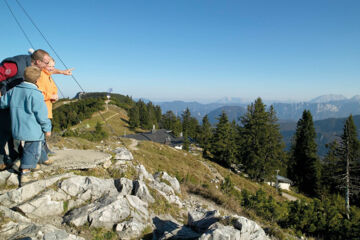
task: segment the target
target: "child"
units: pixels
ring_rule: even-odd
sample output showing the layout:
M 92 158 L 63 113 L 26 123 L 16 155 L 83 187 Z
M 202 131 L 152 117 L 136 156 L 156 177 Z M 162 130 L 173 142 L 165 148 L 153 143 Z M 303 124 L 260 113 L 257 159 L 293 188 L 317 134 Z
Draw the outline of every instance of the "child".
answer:
M 41 76 L 39 80 L 36 84 L 44 96 L 44 98 L 48 111 L 48 118 L 51 119 L 53 118 L 52 111 L 52 103 L 58 100 L 57 90 L 58 92 L 58 90 L 51 76 L 51 75 L 54 70 L 55 62 L 51 57 L 50 60 L 46 68 L 42 69 Z
M 53 118 L 52 111 L 52 104 L 59 99 L 58 98 L 57 92 L 58 90 L 51 76 L 51 75 L 54 71 L 55 63 L 54 59 L 50 57 L 49 63 L 48 63 L 46 67 L 41 70 L 41 74 L 40 78 L 37 82 L 36 84 L 38 88 L 42 93 L 44 97 L 45 103 L 47 107 L 48 113 L 48 117 L 50 120 Z M 44 143 L 44 147 L 45 151 L 49 154 L 55 154 L 48 147 L 46 141 Z M 44 159 L 40 159 L 40 163 L 48 165 L 49 165 L 53 162 L 50 160 Z
M 0 108 L 10 108 L 11 123 L 11 127 L 13 138 L 18 140 L 25 141 L 23 153 L 21 160 L 21 184 L 30 181 L 29 176 L 31 169 L 35 169 L 40 157 L 44 152 L 42 148 L 42 144 L 44 140 L 44 133 L 48 138 L 51 134 L 51 123 L 48 117 L 47 110 L 42 93 L 37 88 L 35 84 L 40 77 L 41 70 L 35 66 L 30 66 L 25 69 L 24 76 L 24 81 L 6 93 L 0 100 Z

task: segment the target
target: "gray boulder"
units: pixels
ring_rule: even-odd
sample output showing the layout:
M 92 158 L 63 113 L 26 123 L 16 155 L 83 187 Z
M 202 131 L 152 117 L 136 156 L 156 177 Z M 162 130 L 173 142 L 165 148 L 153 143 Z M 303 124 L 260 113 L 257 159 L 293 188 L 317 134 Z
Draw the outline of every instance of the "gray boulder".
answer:
M 201 233 L 206 231 L 211 225 L 221 220 L 222 219 L 219 212 L 216 210 L 212 211 L 209 211 L 203 214 L 195 211 L 196 212 L 189 212 L 188 215 L 188 225 L 193 229 L 196 231 Z
M 134 186 L 133 191 L 134 195 L 138 197 L 142 200 L 150 203 L 154 203 L 155 201 L 155 200 L 151 195 L 146 185 L 143 181 L 134 181 Z
M 121 179 L 116 179 L 114 182 L 115 186 L 120 194 L 123 195 L 131 195 L 133 191 L 134 185 L 132 180 L 125 178 L 119 178 Z
M 114 151 L 115 155 L 116 154 L 114 158 L 116 160 L 128 161 L 132 161 L 134 159 L 132 154 L 127 148 L 123 147 L 117 147 Z
M 113 179 L 102 179 L 94 177 L 80 176 L 75 176 L 61 182 L 59 187 L 67 194 L 71 196 L 84 201 L 97 199 L 106 194 L 116 195 L 118 192 Z
M 157 239 L 161 240 L 168 239 L 198 239 L 200 236 L 200 234 L 192 230 L 190 227 L 186 226 L 182 226 L 178 223 L 172 220 L 162 219 L 158 217 L 154 217 L 153 220 L 153 224 L 155 225 L 155 229 L 153 233 L 153 239 Z
M 180 184 L 176 178 L 177 177 L 171 177 L 168 173 L 164 172 L 161 172 L 154 174 L 154 177 L 158 182 L 162 182 L 160 181 L 164 180 L 169 183 L 173 190 L 177 193 L 181 193 L 181 191 Z
M 225 226 L 220 223 L 214 223 L 204 234 L 203 233 L 199 239 L 204 240 L 248 240 L 248 238 L 241 238 L 240 231 L 236 229 L 231 226 Z
M 33 198 L 50 186 L 62 179 L 67 178 L 73 176 L 73 174 L 67 173 L 68 174 L 64 174 L 51 177 L 47 179 L 39 180 L 35 182 L 29 183 L 25 185 L 20 188 L 11 190 L 5 193 L 0 195 L 0 203 L 5 206 L 8 207 L 13 207 L 17 205 L 21 204 Z
M 68 233 L 64 230 L 59 229 L 51 225 L 40 225 L 32 223 L 18 223 L 10 222 L 2 226 L 0 230 L 0 236 L 4 237 L 4 239 L 12 240 L 21 239 L 31 239 L 54 240 L 85 240 L 84 238 L 73 235 Z
M 54 201 L 52 200 L 50 195 L 46 194 L 45 194 L 38 197 L 16 207 L 19 209 L 29 217 L 34 218 L 45 218 L 49 216 L 59 215 L 63 213 L 64 210 L 62 201 Z
M 64 222 L 69 224 L 73 224 L 78 227 L 87 223 L 92 227 L 103 227 L 108 229 L 112 229 L 116 225 L 125 221 L 125 220 L 132 219 L 139 224 L 137 228 L 143 230 L 146 226 L 149 221 L 149 213 L 147 209 L 148 207 L 147 203 L 139 199 L 138 197 L 130 195 L 122 195 L 120 194 L 116 196 L 105 196 L 90 204 L 80 208 L 70 211 L 64 218 Z M 139 223 L 143 223 L 140 227 Z M 124 225 L 122 228 L 126 227 Z M 121 227 L 119 225 L 119 230 Z
M 241 239 L 257 240 L 268 239 L 269 239 L 266 235 L 263 229 L 255 222 L 244 217 L 240 216 L 232 216 L 237 219 L 234 222 L 234 227 L 239 230 L 241 235 Z

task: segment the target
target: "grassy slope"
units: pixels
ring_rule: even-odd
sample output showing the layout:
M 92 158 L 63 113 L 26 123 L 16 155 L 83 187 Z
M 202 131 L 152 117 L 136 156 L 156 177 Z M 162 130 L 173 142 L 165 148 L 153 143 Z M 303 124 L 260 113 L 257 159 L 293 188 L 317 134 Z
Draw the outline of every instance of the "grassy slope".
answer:
M 147 141 L 140 141 L 134 150 L 133 140 L 121 137 L 124 133 L 129 134 L 135 132 L 128 128 L 128 117 L 125 110 L 113 105 L 109 105 L 109 111 L 102 112 L 102 116 L 107 119 L 106 123 L 110 125 L 115 132 L 117 136 L 112 135 L 112 130 L 104 124 L 104 129 L 108 132 L 110 137 L 101 143 L 90 142 L 84 139 L 73 138 L 59 138 L 54 142 L 57 147 L 64 148 L 62 147 L 85 149 L 95 149 L 100 145 L 105 145 L 110 149 L 114 149 L 120 145 L 124 145 L 131 151 L 134 156 L 136 164 L 142 164 L 151 174 L 160 171 L 165 171 L 172 176 L 176 176 L 180 182 L 183 190 L 182 197 L 185 197 L 188 193 L 199 195 L 207 200 L 212 201 L 231 212 L 244 215 L 264 224 L 269 225 L 250 211 L 242 209 L 238 199 L 221 191 L 221 185 L 222 181 L 216 181 L 216 174 L 220 175 L 223 177 L 229 176 L 237 191 L 245 189 L 251 193 L 255 193 L 257 190 L 261 189 L 278 201 L 286 201 L 286 199 L 279 195 L 274 188 L 264 184 L 259 184 L 239 175 L 235 174 L 219 165 L 204 158 L 198 153 L 191 153 L 175 149 L 165 145 Z M 104 123 L 103 118 L 100 117 L 99 113 L 95 113 L 91 119 L 85 120 L 73 128 L 85 130 L 94 130 L 94 127 L 98 121 Z M 98 172 L 88 173 L 98 175 Z M 100 176 L 108 173 L 100 173 Z M 293 194 L 289 191 L 288 194 Z

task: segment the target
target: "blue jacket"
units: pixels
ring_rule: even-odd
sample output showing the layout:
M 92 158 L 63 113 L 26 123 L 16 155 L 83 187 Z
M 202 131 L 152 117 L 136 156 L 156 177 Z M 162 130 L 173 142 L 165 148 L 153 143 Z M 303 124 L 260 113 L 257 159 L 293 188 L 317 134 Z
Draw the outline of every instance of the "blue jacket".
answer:
M 42 93 L 38 90 L 36 85 L 26 82 L 22 82 L 2 96 L 0 100 L 0 108 L 10 108 L 11 124 L 12 134 L 14 139 L 26 141 L 39 141 L 44 139 L 44 132 L 51 132 L 51 122 L 48 118 L 47 107 L 46 107 Z

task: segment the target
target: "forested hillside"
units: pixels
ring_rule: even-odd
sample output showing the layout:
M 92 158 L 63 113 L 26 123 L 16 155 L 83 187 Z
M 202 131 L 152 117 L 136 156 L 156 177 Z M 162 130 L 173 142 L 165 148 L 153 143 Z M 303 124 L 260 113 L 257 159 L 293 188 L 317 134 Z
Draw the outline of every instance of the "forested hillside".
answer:
M 275 224 L 271 231 L 275 231 L 276 227 L 281 227 L 285 231 L 289 231 L 299 236 L 303 234 L 317 238 L 334 239 L 356 239 L 360 234 L 360 227 L 359 192 L 357 178 L 360 167 L 360 145 L 357 139 L 357 129 L 351 116 L 343 124 L 343 131 L 339 132 L 339 141 L 333 142 L 329 151 L 322 162 L 317 153 L 318 146 L 316 142 L 315 125 L 310 111 L 304 111 L 302 118 L 296 123 L 296 130 L 292 137 L 294 141 L 290 149 L 286 150 L 280 130 L 276 113 L 272 107 L 267 108 L 260 98 L 248 106 L 245 114 L 240 119 L 240 123 L 230 121 L 226 113 L 222 112 L 216 125 L 212 127 L 206 114 L 201 124 L 193 117 L 188 109 L 182 112 L 181 116 L 176 116 L 171 110 L 161 115 L 161 108 L 154 105 L 150 102 L 146 103 L 141 100 L 135 102 L 131 98 L 111 96 L 111 105 L 125 106 L 128 115 L 122 124 L 130 131 L 138 132 L 150 130 L 154 127 L 171 129 L 176 136 L 182 133 L 184 137 L 183 150 L 192 153 L 197 145 L 202 148 L 202 157 L 227 169 L 232 169 L 255 183 L 263 185 L 266 181 L 274 181 L 274 177 L 278 169 L 280 174 L 289 178 L 294 182 L 293 191 L 304 195 L 297 195 L 302 201 L 288 202 L 280 201 L 261 190 L 255 192 L 242 185 L 240 193 L 233 177 L 227 177 L 221 185 L 222 197 L 212 193 L 209 188 L 209 183 L 194 181 L 187 191 L 209 198 L 219 204 L 224 203 L 223 197 L 233 199 L 234 206 L 248 209 L 249 213 L 265 222 Z M 107 112 L 104 103 L 106 98 L 100 94 L 98 98 L 85 98 L 58 107 L 55 111 L 56 119 L 54 124 L 58 129 L 76 133 L 64 136 L 83 136 L 70 128 L 77 123 L 73 118 L 88 117 L 98 111 Z M 98 141 L 108 136 L 102 134 L 105 122 L 100 121 L 91 134 L 97 136 L 89 140 Z M 340 177 L 345 175 L 350 179 L 348 186 Z M 329 123 L 325 125 L 319 125 L 321 129 L 331 129 Z M 195 144 L 186 141 L 187 136 L 195 140 Z M 280 239 L 284 239 L 280 233 L 272 233 Z M 349 161 L 350 171 L 346 170 L 346 161 Z M 340 127 L 340 123 L 334 121 L 332 125 Z M 351 194 L 346 195 L 344 188 L 348 190 Z M 350 154 L 351 159 L 344 157 Z M 352 130 L 344 133 L 344 129 Z M 345 145 L 350 141 L 352 145 Z M 63 116 L 72 116 L 67 118 Z

